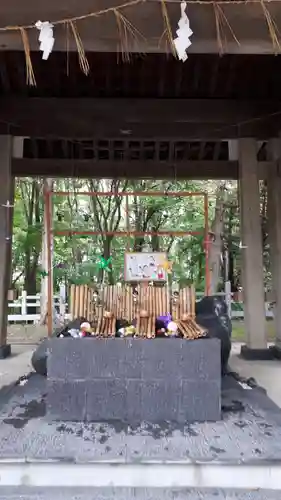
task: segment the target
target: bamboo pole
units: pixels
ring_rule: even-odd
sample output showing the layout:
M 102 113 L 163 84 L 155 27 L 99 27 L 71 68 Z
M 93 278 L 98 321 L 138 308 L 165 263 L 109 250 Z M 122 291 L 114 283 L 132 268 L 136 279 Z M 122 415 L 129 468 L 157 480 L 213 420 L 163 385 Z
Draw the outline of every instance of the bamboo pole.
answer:
M 79 286 L 79 301 L 78 316 L 86 317 L 85 316 L 84 299 L 84 285 L 80 285 L 82 286 Z
M 90 287 L 86 287 L 86 293 L 87 311 L 87 317 L 90 322 L 92 322 L 93 318 L 93 314 L 91 298 L 91 289 Z
M 193 320 L 195 317 L 195 288 L 193 284 L 191 287 L 191 316 Z
M 74 316 L 75 318 L 79 316 L 79 286 L 75 286 L 75 292 L 74 309 Z
M 75 294 L 75 286 L 73 283 L 70 288 L 70 312 L 72 319 L 75 317 L 74 310 Z

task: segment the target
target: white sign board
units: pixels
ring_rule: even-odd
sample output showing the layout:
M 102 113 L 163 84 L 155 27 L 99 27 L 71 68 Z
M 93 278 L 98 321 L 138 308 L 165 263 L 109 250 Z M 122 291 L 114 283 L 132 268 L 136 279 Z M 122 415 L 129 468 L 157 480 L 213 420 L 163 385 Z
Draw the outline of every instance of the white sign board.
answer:
M 125 260 L 124 275 L 125 281 L 150 281 L 165 282 L 167 279 L 167 273 L 165 269 L 163 269 L 163 265 L 167 260 L 167 254 L 158 252 L 144 252 L 137 253 L 125 253 Z

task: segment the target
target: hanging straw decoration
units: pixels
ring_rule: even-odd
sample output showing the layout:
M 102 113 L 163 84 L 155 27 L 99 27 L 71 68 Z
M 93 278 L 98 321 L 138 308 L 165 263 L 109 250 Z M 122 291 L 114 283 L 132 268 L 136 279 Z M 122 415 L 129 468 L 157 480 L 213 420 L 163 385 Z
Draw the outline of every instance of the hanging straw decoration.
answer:
M 222 55 L 224 51 L 223 47 L 222 36 L 222 31 L 220 15 L 219 13 L 218 6 L 216 3 L 213 3 L 214 12 L 215 18 L 216 29 L 217 41 L 218 46 L 219 54 Z
M 133 25 L 127 18 L 116 9 L 113 10 L 115 16 L 117 25 L 120 43 L 120 50 L 123 62 L 130 62 L 131 58 L 130 53 L 130 40 L 134 42 L 145 41 L 145 38 L 139 30 L 135 27 Z
M 21 27 L 20 29 L 24 50 L 25 55 L 26 71 L 26 81 L 27 85 L 34 86 L 36 86 L 36 81 L 34 73 L 31 59 L 30 54 L 30 48 L 29 41 L 27 33 L 25 29 Z
M 227 38 L 225 32 L 225 28 L 228 28 L 233 38 L 239 47 L 240 43 L 235 34 L 222 8 L 217 2 L 213 2 L 213 6 L 214 10 L 216 27 L 217 39 L 218 47 L 220 56 L 221 55 L 223 55 L 224 51 L 224 46 L 227 42 Z
M 90 68 L 88 60 L 86 56 L 82 41 L 74 21 L 69 21 L 70 26 L 76 43 L 78 54 L 79 60 L 79 64 L 81 69 L 87 77 L 90 71 Z
M 67 22 L 65 23 L 66 37 L 66 73 L 68 77 L 69 75 L 69 51 L 70 53 L 69 46 L 69 23 Z
M 77 29 L 76 23 L 90 18 L 95 18 L 113 12 L 115 16 L 120 39 L 119 44 L 123 61 L 129 62 L 131 45 L 130 42 L 130 36 L 136 43 L 140 37 L 142 41 L 146 39 L 120 11 L 124 9 L 148 2 L 160 3 L 164 26 L 164 30 L 159 41 L 159 46 L 162 44 L 165 37 L 165 46 L 176 56 L 176 48 L 173 39 L 173 33 L 167 8 L 167 3 L 177 4 L 180 0 L 125 0 L 118 5 L 112 6 L 67 18 L 49 21 L 54 26 L 66 25 L 67 49 L 67 53 L 69 49 L 68 42 L 68 31 L 70 26 L 77 46 L 79 60 L 79 64 L 85 75 L 89 74 L 90 69 L 81 38 Z M 238 5 L 260 4 L 265 18 L 275 54 L 281 53 L 281 35 L 267 5 L 270 2 L 280 3 L 280 0 L 185 0 L 185 3 L 200 7 L 212 7 L 214 11 L 218 49 L 221 56 L 224 52 L 224 47 L 227 42 L 226 29 L 230 31 L 232 37 L 236 43 L 240 46 L 240 42 L 237 38 L 224 12 L 225 5 Z M 26 81 L 29 86 L 37 86 L 30 55 L 30 47 L 27 32 L 28 29 L 36 29 L 36 24 L 28 24 L 26 25 L 9 25 L 0 27 L 0 32 L 11 31 L 20 31 L 22 39 L 25 54 L 26 72 Z M 67 54 L 67 74 L 69 71 L 69 63 Z
M 161 10 L 165 28 L 160 40 L 162 39 L 165 34 L 166 36 L 169 44 L 171 48 L 172 54 L 176 57 L 177 57 L 177 53 L 175 47 L 173 39 L 172 27 L 171 26 L 168 12 L 165 0 L 161 0 Z
M 261 5 L 267 24 L 272 43 L 275 53 L 276 54 L 280 52 L 281 48 L 279 39 L 280 37 L 280 33 L 276 24 L 270 13 L 270 12 L 266 6 L 264 0 L 260 0 Z
M 170 52 L 169 49 L 170 44 L 169 43 L 167 37 L 167 30 L 165 29 L 162 34 L 160 38 L 159 39 L 158 45 L 159 51 L 163 45 L 165 52 L 168 58 Z

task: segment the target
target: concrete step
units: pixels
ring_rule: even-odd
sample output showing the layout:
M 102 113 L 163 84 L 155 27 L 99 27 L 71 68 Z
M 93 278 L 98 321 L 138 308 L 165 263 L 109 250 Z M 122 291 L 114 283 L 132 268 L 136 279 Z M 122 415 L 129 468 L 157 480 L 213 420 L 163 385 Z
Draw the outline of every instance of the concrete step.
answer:
M 280 500 L 280 491 L 261 490 L 257 491 L 245 490 L 229 490 L 215 489 L 209 490 L 187 489 L 179 489 L 173 488 L 169 489 L 157 488 L 150 488 L 146 489 L 142 488 L 137 489 L 131 488 L 70 488 L 60 489 L 54 488 L 38 488 L 22 487 L 20 488 L 0 488 L 0 500 L 176 500 L 273 500 Z
M 151 461 L 127 462 L 114 460 L 82 463 L 59 460 L 47 460 L 3 459 L 0 462 L 0 487 L 22 487 L 27 486 L 37 488 L 47 488 L 51 487 L 64 488 L 107 488 L 111 487 L 118 488 L 169 488 L 221 489 L 236 488 L 248 490 L 257 490 L 269 488 L 275 491 L 281 491 L 281 461 L 263 461 L 248 463 L 212 462 L 174 461 Z

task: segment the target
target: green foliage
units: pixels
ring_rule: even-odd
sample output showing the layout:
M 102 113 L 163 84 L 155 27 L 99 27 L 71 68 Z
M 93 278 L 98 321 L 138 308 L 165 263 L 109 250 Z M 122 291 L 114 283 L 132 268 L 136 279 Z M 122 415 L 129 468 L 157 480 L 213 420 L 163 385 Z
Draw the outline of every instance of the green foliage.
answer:
M 203 197 L 195 196 L 186 197 L 176 196 L 136 196 L 132 194 L 128 197 L 129 210 L 127 215 L 126 197 L 115 196 L 93 197 L 79 195 L 79 191 L 118 192 L 171 192 L 186 191 L 190 192 L 207 191 L 212 194 L 216 186 L 206 182 L 174 181 L 175 182 L 148 181 L 79 180 L 79 186 L 76 180 L 60 180 L 55 183 L 54 190 L 70 191 L 75 193 L 64 197 L 53 195 L 53 226 L 55 230 L 104 231 L 152 231 L 189 231 L 200 232 L 200 235 L 179 237 L 163 236 L 107 236 L 103 234 L 88 236 L 55 236 L 54 241 L 54 282 L 57 289 L 60 282 L 81 284 L 85 284 L 102 281 L 113 283 L 123 279 L 124 263 L 124 254 L 126 250 L 139 251 L 146 243 L 156 251 L 167 251 L 173 266 L 172 280 L 184 284 L 195 283 L 198 290 L 204 290 L 205 265 L 204 240 L 203 234 L 204 226 L 204 206 Z M 27 281 L 30 277 L 33 264 L 37 270 L 37 291 L 40 286 L 40 255 L 42 243 L 43 208 L 42 185 L 39 180 L 20 179 L 17 183 L 14 216 L 13 262 L 14 282 L 21 274 Z M 106 271 L 97 263 L 103 255 L 106 260 L 112 258 Z M 215 197 L 210 197 L 209 207 L 210 219 L 214 213 Z

